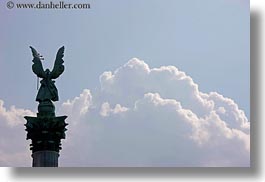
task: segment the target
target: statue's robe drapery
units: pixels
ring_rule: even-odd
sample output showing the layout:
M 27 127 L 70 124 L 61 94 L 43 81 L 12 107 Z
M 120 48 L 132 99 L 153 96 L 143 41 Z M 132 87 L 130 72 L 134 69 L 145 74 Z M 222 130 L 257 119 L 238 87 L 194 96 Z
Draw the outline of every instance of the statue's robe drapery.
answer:
M 38 92 L 36 99 L 36 101 L 40 102 L 50 100 L 54 101 L 58 101 L 59 100 L 58 96 L 58 92 L 57 88 L 56 88 L 54 83 L 56 82 L 50 79 L 45 78 L 41 80 L 41 86 Z

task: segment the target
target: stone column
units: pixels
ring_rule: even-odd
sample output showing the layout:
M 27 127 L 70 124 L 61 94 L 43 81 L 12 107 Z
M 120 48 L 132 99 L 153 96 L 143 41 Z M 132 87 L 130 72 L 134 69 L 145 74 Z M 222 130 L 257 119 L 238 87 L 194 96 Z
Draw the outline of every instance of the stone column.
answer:
M 58 167 L 58 161 L 59 153 L 54 151 L 45 150 L 43 151 L 38 151 L 33 153 L 32 155 L 33 161 L 32 166 L 35 167 Z

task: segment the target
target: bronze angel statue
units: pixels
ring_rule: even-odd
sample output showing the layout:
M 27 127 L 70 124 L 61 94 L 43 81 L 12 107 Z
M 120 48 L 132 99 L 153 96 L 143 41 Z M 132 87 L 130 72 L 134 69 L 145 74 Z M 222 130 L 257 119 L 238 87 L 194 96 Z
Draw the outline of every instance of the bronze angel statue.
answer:
M 48 68 L 44 71 L 41 60 L 43 60 L 43 58 L 34 48 L 30 46 L 32 52 L 33 58 L 33 62 L 32 69 L 33 71 L 37 76 L 38 77 L 43 79 L 40 81 L 41 85 L 38 91 L 37 98 L 36 96 L 36 101 L 40 102 L 49 101 L 58 101 L 59 99 L 58 95 L 58 91 L 55 85 L 55 81 L 52 79 L 55 79 L 59 77 L 63 72 L 64 71 L 64 67 L 63 63 L 64 63 L 63 59 L 64 55 L 64 46 L 59 49 L 57 53 L 56 58 L 53 69 L 51 72 Z

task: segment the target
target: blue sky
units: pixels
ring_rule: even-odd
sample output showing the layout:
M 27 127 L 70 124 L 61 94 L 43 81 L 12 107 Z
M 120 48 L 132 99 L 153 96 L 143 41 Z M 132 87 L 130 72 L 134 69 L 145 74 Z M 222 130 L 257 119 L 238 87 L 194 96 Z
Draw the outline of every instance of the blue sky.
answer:
M 0 146 L 0 166 L 22 166 L 26 163 L 30 165 L 30 158 L 15 158 L 21 155 L 29 156 L 28 144 L 21 135 L 25 136 L 23 115 L 36 112 L 37 106 L 35 99 L 37 93 L 36 78 L 31 69 L 32 63 L 32 56 L 29 46 L 36 48 L 45 58 L 43 62 L 44 67 L 52 68 L 57 50 L 63 45 L 65 46 L 65 71 L 61 77 L 56 80 L 60 101 L 56 103 L 57 113 L 68 115 L 69 128 L 62 153 L 62 165 L 67 166 L 236 166 L 249 166 L 249 143 L 250 89 L 250 40 L 249 1 L 245 0 L 162 0 L 115 0 L 107 1 L 99 0 L 81 1 L 73 2 L 90 3 L 92 9 L 74 10 L 48 10 L 6 9 L 6 1 L 0 1 L 0 20 L 1 26 L 0 43 L 0 81 L 2 85 L 0 91 L 0 125 L 3 131 L 13 133 L 16 129 L 17 133 L 13 138 L 21 143 L 17 148 L 17 156 L 12 156 L 9 152 L 8 144 L 4 141 L 7 136 L 3 134 Z M 77 151 L 89 151 L 81 159 L 75 158 Z M 88 137 L 85 146 L 80 138 Z M 13 0 L 20 3 L 36 1 L 23 1 Z M 150 149 L 158 152 L 150 154 Z M 194 163 L 190 163 L 189 158 L 194 159 Z M 138 131 L 137 136 L 131 131 Z M 150 144 L 149 149 L 146 144 Z
M 165 2 L 160 0 L 152 1 L 102 1 L 89 1 L 92 9 L 86 10 L 21 10 L 15 9 L 9 10 L 4 6 L 5 2 L 1 1 L 1 33 L 0 38 L 1 42 L 0 81 L 7 89 L 0 89 L 0 95 L 7 105 L 16 105 L 21 107 L 34 108 L 35 104 L 33 98 L 35 94 L 36 80 L 31 70 L 31 54 L 28 46 L 32 44 L 45 58 L 44 65 L 51 68 L 53 63 L 56 52 L 61 45 L 65 45 L 66 49 L 65 55 L 66 65 L 66 70 L 63 76 L 56 82 L 59 88 L 61 101 L 78 95 L 85 88 L 93 88 L 98 87 L 98 78 L 101 73 L 107 70 L 113 70 L 135 56 L 148 63 L 150 67 L 156 67 L 164 65 L 173 65 L 190 75 L 198 84 L 201 91 L 207 92 L 216 91 L 235 100 L 249 117 L 250 90 L 249 53 L 249 3 L 243 0 L 191 1 L 177 1 L 169 0 Z

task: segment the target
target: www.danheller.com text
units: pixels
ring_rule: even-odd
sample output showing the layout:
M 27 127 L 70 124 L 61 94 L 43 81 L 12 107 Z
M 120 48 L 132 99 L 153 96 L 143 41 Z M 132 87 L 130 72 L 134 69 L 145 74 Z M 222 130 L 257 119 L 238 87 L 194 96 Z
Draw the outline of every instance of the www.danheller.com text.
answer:
M 67 2 L 67 3 L 63 1 L 55 2 L 51 1 L 47 2 L 40 1 L 37 3 L 16 3 L 16 4 L 12 1 L 10 1 L 6 4 L 9 9 L 15 8 L 20 9 L 89 9 L 91 8 L 90 3 L 71 3 Z

